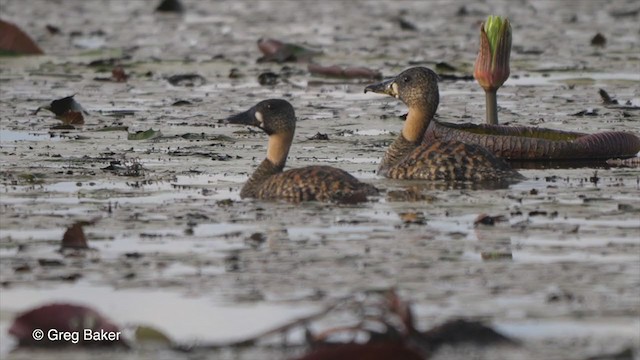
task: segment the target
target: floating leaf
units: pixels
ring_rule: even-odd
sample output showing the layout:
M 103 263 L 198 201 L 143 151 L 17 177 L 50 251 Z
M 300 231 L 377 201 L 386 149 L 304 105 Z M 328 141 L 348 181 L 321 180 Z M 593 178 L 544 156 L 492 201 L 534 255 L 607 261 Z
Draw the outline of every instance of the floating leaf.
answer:
M 604 104 L 607 105 L 618 104 L 618 101 L 614 99 L 612 99 L 608 93 L 603 89 L 599 89 L 599 94 L 601 97 Z
M 69 227 L 66 231 L 63 236 L 62 243 L 62 248 L 83 249 L 88 249 L 87 241 L 82 226 L 84 225 L 80 222 L 78 222 Z
M 117 66 L 112 69 L 112 79 L 117 82 L 126 82 L 129 76 L 125 73 L 124 69 L 120 66 Z
M 75 94 L 70 96 L 59 99 L 53 100 L 50 104 L 46 106 L 40 107 L 33 113 L 34 115 L 38 113 L 40 109 L 48 110 L 52 112 L 57 116 L 61 116 L 70 111 L 81 112 L 87 113 L 85 109 L 74 99 Z
M 312 140 L 321 140 L 325 141 L 329 140 L 329 136 L 327 134 L 318 132 L 314 135 L 311 137 L 307 139 Z
M 0 20 L 0 53 L 13 54 L 24 54 L 39 55 L 44 53 L 40 47 L 24 32 L 20 28 L 13 24 L 2 20 Z
M 400 359 L 407 360 L 425 360 L 423 356 L 400 341 L 380 341 L 378 342 L 363 344 L 352 343 L 340 344 L 333 344 L 326 346 L 322 346 L 299 358 L 296 360 L 348 360 L 355 359 L 378 360 Z
M 69 111 L 65 113 L 56 117 L 60 120 L 61 120 L 64 125 L 81 125 L 85 123 L 84 118 L 81 112 L 75 111 Z
M 77 346 L 93 347 L 98 346 L 127 346 L 121 337 L 119 328 L 95 310 L 81 305 L 53 303 L 32 309 L 16 317 L 9 330 L 10 334 L 17 338 L 20 347 L 52 347 Z M 56 333 L 65 332 L 78 333 L 77 342 L 75 339 L 51 341 L 47 333 L 53 329 Z M 97 340 L 92 336 L 91 340 L 85 340 L 85 333 L 89 329 L 91 335 L 102 332 L 110 335 L 105 340 Z M 41 336 L 40 340 L 35 339 Z
M 137 343 L 151 344 L 156 345 L 161 345 L 170 346 L 172 343 L 171 339 L 165 334 L 159 330 L 149 326 L 140 325 L 136 327 L 135 332 L 135 338 Z
M 258 59 L 258 62 L 276 62 L 280 63 L 285 62 L 293 62 L 309 60 L 314 56 L 321 54 L 321 51 L 305 47 L 301 45 L 286 43 L 273 39 L 266 39 L 262 38 L 258 40 L 258 47 L 264 56 Z
M 175 86 L 180 86 L 191 87 L 200 86 L 206 83 L 206 79 L 202 76 L 197 74 L 179 74 L 171 76 L 167 79 L 169 83 Z
M 475 219 L 474 224 L 474 226 L 477 226 L 481 224 L 484 225 L 493 226 L 497 222 L 502 222 L 507 221 L 506 217 L 502 215 L 492 216 L 485 214 L 481 214 Z
M 337 78 L 350 79 L 362 78 L 365 79 L 381 79 L 382 75 L 380 72 L 363 67 L 342 67 L 337 65 L 329 66 L 323 66 L 310 63 L 308 66 L 308 71 L 313 75 L 318 75 Z
M 160 4 L 154 9 L 158 12 L 171 12 L 180 13 L 184 12 L 184 8 L 180 0 L 162 0 Z
M 152 129 L 148 129 L 150 130 L 143 131 L 139 131 L 135 133 L 128 133 L 127 139 L 130 140 L 145 140 L 152 139 L 158 137 L 162 135 L 160 131 L 156 131 Z
M 591 45 L 593 46 L 604 47 L 606 44 L 606 40 L 605 36 L 600 33 L 597 33 L 591 40 Z
M 260 85 L 267 86 L 272 86 L 278 83 L 279 75 L 272 72 L 263 72 L 265 73 L 261 73 L 258 77 L 258 81 Z

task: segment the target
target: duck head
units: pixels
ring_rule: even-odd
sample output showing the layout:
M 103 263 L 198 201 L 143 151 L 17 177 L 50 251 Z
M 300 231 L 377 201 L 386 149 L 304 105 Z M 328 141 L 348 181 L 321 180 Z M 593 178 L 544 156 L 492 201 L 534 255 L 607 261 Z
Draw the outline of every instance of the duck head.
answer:
M 296 119 L 294 110 L 292 105 L 285 100 L 279 99 L 268 99 L 260 102 L 248 110 L 244 112 L 234 115 L 226 119 L 225 123 L 254 126 L 260 128 L 269 135 L 269 140 L 267 148 L 267 159 L 275 165 L 284 167 L 293 138 L 295 130 Z
M 402 72 L 393 78 L 374 84 L 367 86 L 364 91 L 365 93 L 370 92 L 386 94 L 396 98 L 402 101 L 408 106 L 410 111 L 413 109 L 423 112 L 435 112 L 439 102 L 438 77 L 432 70 L 424 67 L 413 67 Z
M 260 102 L 246 111 L 232 116 L 226 119 L 225 122 L 231 124 L 248 125 L 258 127 L 270 135 L 288 133 L 294 134 L 296 118 L 293 107 L 288 101 L 280 99 L 269 99 Z

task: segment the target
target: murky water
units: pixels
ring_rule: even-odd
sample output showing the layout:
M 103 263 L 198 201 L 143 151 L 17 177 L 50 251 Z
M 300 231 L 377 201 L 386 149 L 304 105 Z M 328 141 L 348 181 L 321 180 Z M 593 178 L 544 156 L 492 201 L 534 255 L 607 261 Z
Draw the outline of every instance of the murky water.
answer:
M 37 58 L 0 58 L 0 283 L 0 349 L 3 359 L 14 346 L 6 331 L 16 313 L 50 301 L 78 302 L 95 307 L 120 325 L 151 324 L 180 343 L 220 342 L 249 336 L 319 310 L 336 299 L 360 291 L 394 286 L 413 305 L 421 329 L 460 316 L 485 319 L 508 335 L 520 338 L 532 358 L 581 359 L 631 348 L 638 357 L 640 349 L 640 174 L 637 170 L 591 164 L 555 165 L 520 170 L 528 179 L 505 188 L 489 189 L 385 180 L 375 175 L 378 161 L 401 127 L 405 107 L 395 99 L 363 93 L 366 82 L 330 80 L 308 76 L 305 64 L 289 64 L 292 75 L 271 88 L 258 85 L 257 76 L 266 70 L 281 74 L 283 64 L 258 64 L 257 38 L 270 37 L 323 48 L 318 63 L 367 66 L 391 75 L 409 66 L 446 62 L 468 75 L 476 56 L 479 23 L 489 12 L 509 15 L 514 31 L 511 77 L 498 94 L 501 122 L 587 132 L 614 130 L 640 132 L 640 76 L 638 15 L 618 16 L 620 11 L 638 8 L 633 1 L 432 3 L 397 1 L 295 3 L 286 1 L 238 2 L 185 2 L 189 11 L 184 16 L 154 15 L 152 3 L 133 1 L 36 3 L 0 0 L 3 15 L 30 33 L 49 55 Z M 387 191 L 372 202 L 355 206 L 267 203 L 239 199 L 238 190 L 265 154 L 266 135 L 218 123 L 224 117 L 271 97 L 283 97 L 294 104 L 299 121 L 288 167 L 329 163 Z M 438 118 L 455 122 L 480 122 L 484 115 L 484 93 L 474 82 L 443 81 Z M 37 107 L 70 94 L 90 112 L 83 127 L 72 130 L 52 130 L 60 122 L 44 110 L 32 115 Z M 85 229 L 92 251 L 80 258 L 68 258 L 57 252 L 64 229 L 76 220 L 101 219 Z M 290 355 L 279 347 L 260 347 L 203 353 L 202 358 L 282 358 Z M 127 83 L 96 81 L 95 77 L 109 77 L 111 66 L 90 66 L 91 61 L 125 56 L 120 62 L 131 76 Z M 189 354 L 138 350 L 135 354 L 91 353 L 96 358 L 190 358 Z M 128 126 L 128 131 L 161 130 L 162 136 L 152 140 L 128 141 L 126 131 L 99 131 L 108 126 Z M 184 73 L 200 73 L 207 83 L 194 87 L 171 86 L 165 78 Z M 418 185 L 425 196 L 419 201 L 406 201 L 391 194 Z M 507 217 L 492 227 L 473 225 L 481 213 Z M 60 358 L 53 352 L 12 352 L 8 358 Z M 621 106 L 605 106 L 597 93 L 603 87 Z M 589 40 L 600 31 L 608 40 L 605 48 L 592 47 Z M 417 25 L 418 32 L 400 30 L 398 15 Z M 141 170 L 127 175 L 108 169 L 113 164 L 125 168 L 141 165 Z M 60 27 L 62 34 L 52 35 L 44 28 L 48 24 Z M 60 266 L 43 266 L 42 259 L 60 261 Z M 83 352 L 68 351 L 64 357 L 83 358 Z M 232 79 L 227 76 L 234 67 L 244 76 Z M 328 134 L 329 140 L 310 140 L 316 133 Z M 191 105 L 172 106 L 177 100 L 189 100 Z M 467 15 L 456 15 L 464 5 Z

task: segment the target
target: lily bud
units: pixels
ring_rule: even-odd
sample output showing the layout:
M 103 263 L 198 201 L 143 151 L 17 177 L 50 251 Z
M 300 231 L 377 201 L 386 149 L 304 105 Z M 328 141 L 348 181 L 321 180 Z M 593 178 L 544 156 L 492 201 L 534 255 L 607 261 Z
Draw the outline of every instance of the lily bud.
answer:
M 508 19 L 497 16 L 489 16 L 486 22 L 483 22 L 481 26 L 480 43 L 480 49 L 475 64 L 474 73 L 474 77 L 483 88 L 488 91 L 495 91 L 508 79 L 510 72 L 509 63 L 512 39 L 511 28 Z

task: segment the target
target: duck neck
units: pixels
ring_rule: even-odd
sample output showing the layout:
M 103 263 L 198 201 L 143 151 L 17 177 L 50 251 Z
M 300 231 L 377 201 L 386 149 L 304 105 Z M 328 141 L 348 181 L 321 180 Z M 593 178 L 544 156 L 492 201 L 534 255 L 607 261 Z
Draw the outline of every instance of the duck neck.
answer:
M 273 134 L 269 136 L 267 151 L 267 156 L 249 178 L 241 190 L 240 195 L 242 198 L 249 197 L 255 197 L 261 187 L 262 183 L 272 176 L 283 171 L 293 137 L 293 133 L 289 134 Z
M 293 138 L 293 132 L 289 133 L 279 133 L 270 135 L 269 137 L 267 149 L 267 159 L 271 161 L 274 164 L 279 166 L 284 167 Z
M 409 109 L 405 123 L 402 130 L 402 134 L 405 139 L 410 142 L 420 142 L 424 135 L 435 113 L 435 109 L 430 109 L 433 107 L 421 107 L 419 108 L 413 107 Z

